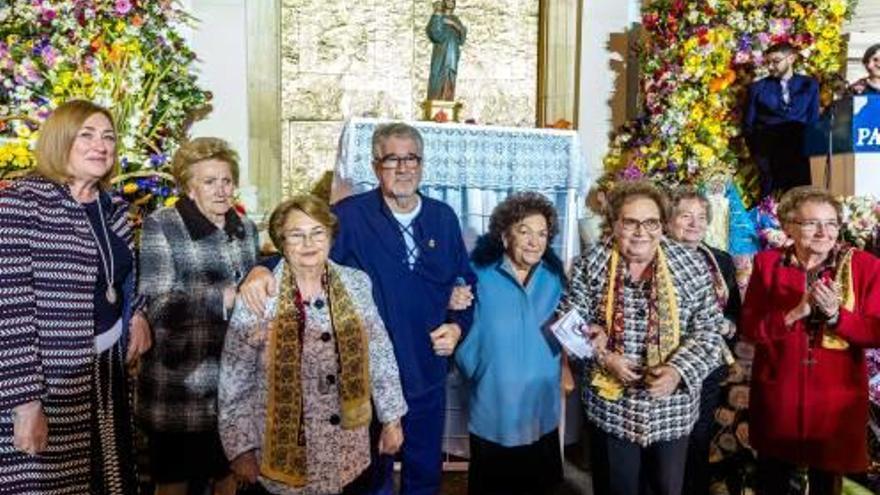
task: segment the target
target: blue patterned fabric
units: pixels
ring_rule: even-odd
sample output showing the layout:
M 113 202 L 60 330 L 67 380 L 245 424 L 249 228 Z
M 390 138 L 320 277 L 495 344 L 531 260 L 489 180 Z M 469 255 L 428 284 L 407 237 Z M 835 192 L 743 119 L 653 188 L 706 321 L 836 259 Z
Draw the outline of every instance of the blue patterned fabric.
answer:
M 424 163 L 421 190 L 425 195 L 449 203 L 461 221 L 466 243 L 470 249 L 475 238 L 485 232 L 492 209 L 512 192 L 528 190 L 541 192 L 554 203 L 560 215 L 561 233 L 554 248 L 564 260 L 569 260 L 578 254 L 577 218 L 582 210 L 590 179 L 581 155 L 578 135 L 574 131 L 504 127 L 446 123 L 413 122 L 424 138 Z M 356 194 L 377 187 L 377 180 L 372 167 L 372 135 L 376 127 L 385 121 L 353 117 L 345 126 L 341 137 L 336 168 L 336 188 L 343 187 L 348 194 Z

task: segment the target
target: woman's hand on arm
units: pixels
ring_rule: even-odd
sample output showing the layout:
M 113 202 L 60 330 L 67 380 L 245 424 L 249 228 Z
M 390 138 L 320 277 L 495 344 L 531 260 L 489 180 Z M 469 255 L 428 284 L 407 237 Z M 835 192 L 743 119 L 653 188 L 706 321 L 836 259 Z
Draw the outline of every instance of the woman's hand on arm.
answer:
M 48 425 L 47 420 L 43 412 L 41 402 L 37 400 L 20 405 L 13 409 L 13 444 L 16 449 L 30 455 L 35 455 L 45 450 L 48 442 Z
M 238 289 L 243 301 L 250 311 L 259 317 L 263 317 L 265 313 L 266 304 L 269 298 L 277 294 L 277 286 L 275 278 L 271 270 L 265 267 L 259 265 L 251 269 L 244 281 Z
M 135 361 L 142 355 L 150 349 L 152 345 L 152 339 L 150 325 L 145 315 L 140 311 L 136 311 L 133 315 L 130 324 L 129 330 L 130 334 L 126 358 L 126 362 L 130 364 Z
M 393 455 L 397 453 L 402 445 L 404 440 L 403 432 L 401 423 L 399 419 L 384 424 L 380 435 L 378 447 L 379 454 Z

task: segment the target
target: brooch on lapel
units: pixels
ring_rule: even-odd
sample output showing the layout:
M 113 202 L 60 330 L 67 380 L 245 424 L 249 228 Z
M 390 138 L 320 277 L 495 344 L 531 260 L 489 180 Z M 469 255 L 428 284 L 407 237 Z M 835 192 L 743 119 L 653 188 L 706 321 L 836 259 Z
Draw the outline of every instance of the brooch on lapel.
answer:
M 433 238 L 428 240 L 428 247 L 432 249 L 434 249 L 436 246 L 436 242 Z

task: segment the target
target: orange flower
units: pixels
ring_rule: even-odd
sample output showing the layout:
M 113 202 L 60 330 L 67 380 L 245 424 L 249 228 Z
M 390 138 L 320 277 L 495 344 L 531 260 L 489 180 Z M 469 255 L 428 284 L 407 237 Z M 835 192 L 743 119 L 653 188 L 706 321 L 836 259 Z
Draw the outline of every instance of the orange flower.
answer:
M 444 123 L 449 121 L 449 117 L 448 116 L 444 110 L 439 110 L 435 115 L 433 120 L 438 123 Z
M 101 49 L 104 45 L 103 36 L 97 36 L 90 44 L 91 48 L 95 51 L 97 51 Z
M 720 92 L 728 87 L 735 81 L 736 77 L 736 73 L 732 69 L 728 69 L 723 75 L 714 79 L 710 82 L 709 87 L 710 91 L 714 93 Z
M 132 18 L 131 22 L 133 26 L 138 27 L 142 26 L 144 22 L 143 18 L 138 14 L 137 14 Z

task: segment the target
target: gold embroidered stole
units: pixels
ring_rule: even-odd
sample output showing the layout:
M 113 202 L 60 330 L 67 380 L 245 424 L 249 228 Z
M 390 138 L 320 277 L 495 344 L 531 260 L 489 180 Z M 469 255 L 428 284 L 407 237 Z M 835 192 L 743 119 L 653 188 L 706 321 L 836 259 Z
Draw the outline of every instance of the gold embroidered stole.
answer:
M 268 391 L 265 435 L 260 470 L 264 477 L 295 487 L 308 485 L 307 453 L 304 421 L 301 367 L 305 318 L 300 294 L 290 266 L 284 263 L 277 313 L 269 333 L 267 356 L 267 371 Z M 352 429 L 367 426 L 371 418 L 368 344 L 367 335 L 356 308 L 335 269 L 328 266 L 327 283 L 328 302 L 332 325 L 336 340 L 340 371 L 338 380 L 343 428 Z
M 680 323 L 677 293 L 668 264 L 665 250 L 660 245 L 655 259 L 649 301 L 649 305 L 646 360 L 648 368 L 662 365 L 671 353 L 678 348 L 680 340 Z M 604 302 L 605 321 L 609 334 L 609 344 L 613 352 L 623 352 L 623 335 L 625 324 L 623 295 L 624 291 L 622 285 L 626 267 L 621 265 L 619 251 L 613 245 L 607 269 Z M 592 375 L 591 384 L 601 398 L 612 401 L 620 399 L 624 391 L 623 385 L 610 373 L 596 366 Z
M 849 246 L 848 248 L 843 248 L 836 261 L 835 281 L 841 289 L 841 301 L 840 310 L 844 309 L 851 312 L 855 309 L 855 295 L 853 283 L 852 264 L 852 257 L 855 250 Z M 828 325 L 824 325 L 821 346 L 824 348 L 836 350 L 844 350 L 849 348 L 849 343 L 837 336 L 833 329 L 828 328 Z

